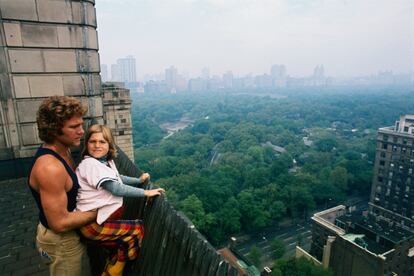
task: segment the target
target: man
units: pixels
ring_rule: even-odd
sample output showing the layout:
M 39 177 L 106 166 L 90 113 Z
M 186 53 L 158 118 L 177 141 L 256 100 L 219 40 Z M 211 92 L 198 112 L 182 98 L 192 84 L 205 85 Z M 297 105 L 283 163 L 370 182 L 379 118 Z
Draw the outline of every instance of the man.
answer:
M 96 219 L 96 211 L 82 212 L 73 212 L 76 206 L 76 199 L 79 186 L 77 178 L 74 172 L 75 168 L 70 152 L 70 147 L 80 145 L 80 141 L 84 133 L 82 116 L 86 113 L 86 108 L 75 98 L 63 96 L 54 96 L 45 100 L 41 105 L 37 113 L 37 121 L 39 136 L 44 143 L 38 150 L 35 156 L 29 173 L 28 184 L 39 209 L 39 223 L 37 229 L 36 244 L 43 261 L 47 264 L 51 275 L 81 275 L 81 263 L 86 251 L 74 229 L 91 222 Z

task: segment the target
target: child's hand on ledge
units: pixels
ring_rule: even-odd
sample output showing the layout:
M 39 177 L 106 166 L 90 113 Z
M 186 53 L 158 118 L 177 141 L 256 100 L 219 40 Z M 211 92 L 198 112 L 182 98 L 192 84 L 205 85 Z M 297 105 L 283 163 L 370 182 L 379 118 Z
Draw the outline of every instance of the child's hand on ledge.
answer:
M 143 173 L 140 177 L 140 182 L 143 183 L 148 180 L 149 182 L 150 176 L 148 173 Z
M 145 196 L 150 197 L 152 197 L 160 195 L 165 192 L 165 190 L 161 188 L 156 188 L 158 189 L 146 190 L 144 192 Z

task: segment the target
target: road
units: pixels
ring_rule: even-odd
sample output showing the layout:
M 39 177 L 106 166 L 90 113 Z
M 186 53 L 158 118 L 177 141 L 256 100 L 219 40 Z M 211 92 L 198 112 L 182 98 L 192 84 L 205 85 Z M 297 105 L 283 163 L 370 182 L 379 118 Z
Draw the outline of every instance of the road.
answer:
M 280 239 L 284 244 L 286 249 L 285 258 L 293 257 L 295 254 L 295 248 L 298 241 L 298 237 L 301 237 L 301 246 L 306 250 L 310 250 L 311 238 L 311 225 L 310 220 L 306 222 L 301 222 L 295 225 L 291 226 L 287 226 L 269 230 L 258 235 L 251 237 L 248 241 L 242 242 L 233 247 L 240 255 L 247 257 L 250 250 L 253 245 L 255 245 L 261 250 L 262 256 L 262 265 L 271 267 L 274 259 L 272 255 L 271 242 L 275 239 Z
M 254 236 L 251 236 L 244 240 L 240 240 L 236 241 L 236 245 L 231 248 L 236 251 L 241 255 L 247 257 L 252 246 L 255 245 L 262 251 L 262 265 L 271 267 L 275 258 L 272 257 L 271 243 L 275 238 L 282 240 L 285 246 L 286 251 L 284 258 L 295 257 L 295 250 L 299 236 L 301 240 L 301 247 L 309 252 L 312 240 L 311 224 L 312 225 L 310 218 L 305 221 L 301 221 L 293 225 L 285 222 L 284 226 L 279 227 L 275 227 Z M 354 203 L 350 205 L 356 206 L 354 212 L 362 212 L 363 210 L 367 210 L 368 206 L 367 200 L 357 196 L 349 198 L 344 204 L 348 206 L 350 201 Z M 318 210 L 314 210 L 312 214 L 323 210 L 331 206 L 326 206 L 325 208 Z

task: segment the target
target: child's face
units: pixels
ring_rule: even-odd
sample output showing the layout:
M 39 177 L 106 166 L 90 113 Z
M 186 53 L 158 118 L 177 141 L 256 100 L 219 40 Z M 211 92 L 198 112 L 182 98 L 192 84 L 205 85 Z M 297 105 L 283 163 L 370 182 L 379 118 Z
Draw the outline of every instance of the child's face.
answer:
M 95 158 L 100 158 L 108 154 L 109 148 L 109 144 L 104 138 L 102 133 L 93 133 L 87 143 L 87 148 L 89 155 Z

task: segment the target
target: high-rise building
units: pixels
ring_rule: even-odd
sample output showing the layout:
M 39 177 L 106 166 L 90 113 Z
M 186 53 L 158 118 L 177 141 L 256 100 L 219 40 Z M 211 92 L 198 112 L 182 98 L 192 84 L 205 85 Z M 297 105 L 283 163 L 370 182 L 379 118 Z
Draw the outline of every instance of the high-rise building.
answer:
M 223 76 L 223 85 L 225 89 L 231 89 L 233 86 L 233 75 L 232 71 L 230 71 L 226 72 Z
M 205 67 L 204 67 L 201 72 L 201 78 L 206 79 L 204 80 L 208 80 L 210 77 L 210 72 L 209 68 Z
M 276 64 L 271 67 L 271 72 L 272 86 L 275 87 L 285 87 L 287 82 L 286 68 L 285 65 L 278 65 Z
M 313 74 L 309 81 L 308 85 L 313 86 L 322 86 L 326 85 L 326 81 L 324 67 L 323 65 L 317 65 L 314 69 Z
M 111 67 L 111 81 L 118 82 L 120 82 L 121 81 L 120 68 L 118 64 L 112 64 Z
M 119 81 L 123 82 L 128 83 L 136 82 L 136 61 L 134 57 L 130 55 L 125 58 L 121 58 L 117 60 L 117 64 L 119 72 Z
M 378 130 L 376 154 L 373 182 L 369 207 L 370 213 L 387 221 L 391 221 L 404 227 L 414 228 L 414 179 L 413 175 L 414 163 L 414 115 L 404 115 L 391 127 L 383 127 Z
M 109 76 L 108 73 L 108 66 L 105 64 L 101 64 L 101 78 L 102 82 L 105 82 L 109 81 L 108 76 Z
M 170 93 L 175 93 L 177 88 L 177 79 L 178 69 L 173 66 L 168 67 L 170 68 L 165 69 L 165 80 L 167 85 L 167 89 L 168 89 Z

